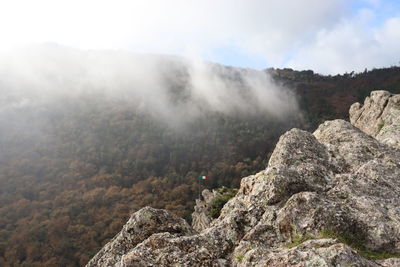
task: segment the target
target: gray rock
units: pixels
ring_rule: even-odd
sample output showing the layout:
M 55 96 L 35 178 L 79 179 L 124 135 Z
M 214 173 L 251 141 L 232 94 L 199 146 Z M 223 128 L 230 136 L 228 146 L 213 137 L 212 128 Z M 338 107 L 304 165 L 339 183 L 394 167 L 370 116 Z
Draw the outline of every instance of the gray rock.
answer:
M 95 266 L 115 266 L 120 261 L 121 257 L 132 249 L 138 244 L 145 240 L 152 235 L 156 233 L 165 232 L 171 233 L 171 235 L 187 235 L 194 234 L 194 232 L 188 224 L 183 219 L 171 214 L 164 210 L 155 209 L 148 207 L 146 207 L 134 213 L 125 225 L 122 230 L 93 257 L 86 266 L 88 267 Z
M 379 260 L 376 262 L 380 265 L 378 266 L 387 267 L 400 266 L 400 258 L 390 258 L 388 259 L 383 260 Z
M 351 106 L 350 111 L 350 119 L 351 123 L 366 133 L 374 137 L 383 143 L 398 149 L 400 149 L 400 95 L 392 95 L 386 91 L 372 91 L 370 97 L 366 97 L 364 104 L 356 103 Z
M 305 267 L 311 266 L 320 267 L 324 266 L 328 267 L 335 266 L 374 267 L 378 267 L 379 265 L 373 261 L 368 260 L 362 257 L 355 251 L 349 247 L 332 239 L 318 239 L 307 241 L 291 249 L 285 248 L 266 249 L 261 247 L 251 249 L 243 254 L 238 253 L 234 255 L 233 266 L 264 266 L 285 267 L 290 266 Z
M 228 254 L 233 248 L 232 243 L 227 240 L 224 235 L 225 231 L 222 229 L 212 229 L 196 236 L 177 237 L 167 233 L 162 233 L 153 235 L 122 257 L 121 261 L 115 266 L 225 266 L 228 260 L 221 258 Z
M 206 189 L 202 191 L 202 195 L 204 199 L 205 200 L 196 199 L 196 204 L 194 208 L 194 212 L 192 214 L 192 228 L 199 232 L 209 227 L 213 219 L 210 215 L 209 212 L 210 206 L 213 200 L 217 197 L 222 195 L 215 190 L 212 191 L 212 192 L 207 189 Z

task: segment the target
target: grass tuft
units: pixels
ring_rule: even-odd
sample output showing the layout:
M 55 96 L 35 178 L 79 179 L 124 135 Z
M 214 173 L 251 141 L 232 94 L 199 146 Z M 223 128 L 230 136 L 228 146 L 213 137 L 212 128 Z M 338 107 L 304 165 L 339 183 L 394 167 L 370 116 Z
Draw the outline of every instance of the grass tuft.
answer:
M 383 120 L 381 120 L 378 124 L 378 132 L 380 132 L 382 128 L 383 128 L 385 124 Z
M 284 247 L 288 248 L 292 248 L 295 247 L 304 242 L 308 240 L 315 239 L 315 237 L 311 235 L 306 233 L 307 234 L 301 235 L 303 234 L 298 234 L 293 237 L 291 243 L 288 244 Z
M 373 251 L 366 248 L 363 243 L 361 243 L 358 239 L 354 238 L 351 234 L 345 233 L 338 233 L 333 231 L 329 229 L 324 229 L 319 233 L 320 237 L 324 238 L 328 238 L 337 239 L 338 241 L 347 245 L 358 252 L 359 254 L 365 258 L 373 260 L 385 259 L 390 258 L 399 258 L 400 254 L 397 254 L 380 251 Z
M 235 257 L 238 262 L 242 262 L 242 261 L 244 258 L 244 254 L 236 254 Z

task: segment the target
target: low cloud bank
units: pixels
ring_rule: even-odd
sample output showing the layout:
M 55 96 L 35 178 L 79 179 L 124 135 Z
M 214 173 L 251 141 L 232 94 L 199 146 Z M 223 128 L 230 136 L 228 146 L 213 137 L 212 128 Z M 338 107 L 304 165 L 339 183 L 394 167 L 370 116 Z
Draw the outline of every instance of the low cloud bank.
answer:
M 121 51 L 79 50 L 51 44 L 17 48 L 10 53 L 0 55 L 0 112 L 48 103 L 52 101 L 62 101 L 67 98 L 94 97 L 101 95 L 112 100 L 131 101 L 134 108 L 148 112 L 154 116 L 172 122 L 190 120 L 208 111 L 224 113 L 240 113 L 251 114 L 262 112 L 280 120 L 298 111 L 296 99 L 289 90 L 276 84 L 266 72 L 249 69 L 233 68 L 199 60 L 193 60 L 170 56 L 135 54 Z

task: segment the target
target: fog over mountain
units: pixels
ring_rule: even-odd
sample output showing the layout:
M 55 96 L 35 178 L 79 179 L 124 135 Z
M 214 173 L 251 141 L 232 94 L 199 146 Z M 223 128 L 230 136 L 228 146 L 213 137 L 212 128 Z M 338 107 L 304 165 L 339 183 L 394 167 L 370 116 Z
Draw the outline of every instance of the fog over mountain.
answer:
M 61 105 L 66 98 L 85 97 L 93 98 L 100 96 L 117 101 L 130 101 L 134 108 L 147 112 L 156 117 L 174 124 L 199 116 L 205 111 L 214 111 L 226 114 L 236 112 L 247 114 L 262 112 L 276 118 L 281 119 L 298 110 L 294 96 L 288 89 L 273 82 L 267 72 L 249 69 L 232 68 L 199 60 L 168 56 L 137 54 L 122 51 L 80 50 L 52 44 L 15 48 L 11 53 L 3 53 L 0 57 L 0 95 L 1 113 L 17 108 L 26 108 L 56 101 Z

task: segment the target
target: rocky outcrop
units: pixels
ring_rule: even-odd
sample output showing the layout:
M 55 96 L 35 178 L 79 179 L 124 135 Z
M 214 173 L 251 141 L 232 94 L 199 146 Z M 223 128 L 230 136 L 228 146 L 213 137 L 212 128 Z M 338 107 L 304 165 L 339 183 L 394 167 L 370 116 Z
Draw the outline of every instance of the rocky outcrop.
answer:
M 153 209 L 149 207 L 145 207 L 133 214 L 118 235 L 116 236 L 98 252 L 95 256 L 86 266 L 117 266 L 121 260 L 121 257 L 127 253 L 137 245 L 156 233 L 168 233 L 172 236 L 177 236 L 194 234 L 194 232 L 188 224 L 183 219 L 171 214 L 164 210 Z
M 374 137 L 381 142 L 396 148 L 400 149 L 400 95 L 393 95 L 386 91 L 373 91 L 370 96 L 366 98 L 363 105 L 356 103 L 351 106 L 350 111 L 350 120 L 352 124 L 361 129 L 361 130 Z
M 206 189 L 202 191 L 202 195 L 204 200 L 198 199 L 196 199 L 196 204 L 194 208 L 194 212 L 192 214 L 192 225 L 193 229 L 199 232 L 209 227 L 213 219 L 210 215 L 209 211 L 212 203 L 215 198 L 221 196 L 221 194 L 215 190 L 211 191 L 207 189 Z
M 366 267 L 376 267 L 381 266 L 374 262 L 367 260 L 361 256 L 352 249 L 346 245 L 338 242 L 332 239 L 317 239 L 315 240 L 309 240 L 291 249 L 285 248 L 268 249 L 262 248 L 256 248 L 245 254 L 236 254 L 235 265 L 240 266 L 271 266 L 276 267 L 299 266 L 343 266 Z
M 142 210 L 135 214 L 117 237 L 104 247 L 89 264 L 89 266 L 173 266 L 398 266 L 400 251 L 400 150 L 391 147 L 392 143 L 379 141 L 371 136 L 378 136 L 380 132 L 369 117 L 383 118 L 393 126 L 398 118 L 390 109 L 396 98 L 383 92 L 372 93 L 368 105 L 352 107 L 352 121 L 358 128 L 343 120 L 336 120 L 323 123 L 313 134 L 295 128 L 281 136 L 265 170 L 242 179 L 238 193 L 225 204 L 218 219 L 206 223 L 209 227 L 196 234 L 186 224 L 162 210 L 162 217 L 169 218 L 170 224 L 158 219 L 144 220 L 143 227 L 132 227 L 127 225 L 136 225 L 137 221 L 143 222 Z M 382 112 L 370 111 L 381 104 L 385 106 Z M 375 257 L 390 258 L 376 261 Z M 391 119 L 381 114 L 391 114 Z M 161 225 L 155 227 L 157 220 Z

